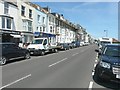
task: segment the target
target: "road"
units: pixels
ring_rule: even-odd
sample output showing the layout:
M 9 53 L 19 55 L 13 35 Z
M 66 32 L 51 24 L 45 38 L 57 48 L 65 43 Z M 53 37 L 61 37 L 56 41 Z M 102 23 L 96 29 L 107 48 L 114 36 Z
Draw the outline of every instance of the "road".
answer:
M 32 56 L 31 59 L 26 60 L 22 60 L 11 62 L 3 66 L 1 66 L 2 68 L 2 85 L 1 89 L 4 88 L 88 88 L 86 89 L 99 88 L 106 89 L 107 87 L 107 90 L 115 86 L 112 84 L 108 84 L 110 85 L 104 83 L 104 85 L 99 83 L 94 80 L 92 75 L 94 75 L 94 73 L 92 71 L 95 66 L 95 64 L 97 61 L 97 54 L 94 50 L 98 47 L 95 45 L 88 45 L 90 46 L 86 46 L 73 49 L 65 51 L 61 51 L 57 53 L 49 54 L 48 54 L 44 56 Z

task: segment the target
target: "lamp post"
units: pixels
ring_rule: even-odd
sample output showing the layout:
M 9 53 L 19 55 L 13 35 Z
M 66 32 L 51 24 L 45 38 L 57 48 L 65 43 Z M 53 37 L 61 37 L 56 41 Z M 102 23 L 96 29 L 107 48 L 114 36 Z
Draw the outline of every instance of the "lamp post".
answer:
M 108 37 L 108 30 L 104 30 L 106 37 Z

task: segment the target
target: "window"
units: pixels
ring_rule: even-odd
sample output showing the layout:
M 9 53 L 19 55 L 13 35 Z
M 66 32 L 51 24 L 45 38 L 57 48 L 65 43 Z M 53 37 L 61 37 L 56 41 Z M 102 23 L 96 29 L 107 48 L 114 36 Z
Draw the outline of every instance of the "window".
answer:
M 50 26 L 50 32 L 52 32 L 52 26 Z
M 2 17 L 2 28 L 5 28 L 5 17 Z
M 38 27 L 36 28 L 37 30 L 38 32 Z
M 30 21 L 28 21 L 28 31 L 32 31 L 32 22 Z
M 49 22 L 51 22 L 51 17 L 49 17 Z
M 46 45 L 47 43 L 47 39 L 45 39 L 43 44 Z
M 37 20 L 38 18 L 38 22 L 40 22 L 40 15 L 38 15 Z
M 10 29 L 11 29 L 11 19 L 7 18 L 7 28 Z
M 2 28 L 7 29 L 12 29 L 12 19 L 7 17 L 2 17 Z
M 23 29 L 30 32 L 32 31 L 32 22 L 30 21 L 23 20 Z
M 9 10 L 9 5 L 6 1 L 4 4 L 4 14 L 8 14 Z
M 54 23 L 54 18 L 52 18 L 52 22 Z
M 45 18 L 44 16 L 42 21 L 43 21 L 44 24 L 45 20 Z
M 38 39 L 40 40 L 33 40 L 32 44 L 42 44 L 43 43 L 43 39 Z
M 29 18 L 32 18 L 32 11 L 33 10 L 29 9 Z
M 43 27 L 43 32 L 45 32 L 45 27 Z
M 21 15 L 24 16 L 25 16 L 25 7 L 23 6 L 21 6 Z
M 26 21 L 23 21 L 23 30 L 27 30 Z
M 40 27 L 40 32 L 42 32 L 42 27 Z

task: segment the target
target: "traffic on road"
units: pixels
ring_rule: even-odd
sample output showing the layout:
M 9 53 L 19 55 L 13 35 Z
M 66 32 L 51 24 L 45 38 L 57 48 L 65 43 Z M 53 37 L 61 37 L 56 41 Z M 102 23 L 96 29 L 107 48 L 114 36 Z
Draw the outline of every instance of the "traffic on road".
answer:
M 26 89 L 40 89 L 45 88 L 52 89 L 62 89 L 66 88 L 71 89 L 77 89 L 100 90 L 98 89 L 107 90 L 120 90 L 120 39 L 118 29 L 118 7 L 118 2 L 111 2 L 109 3 L 105 2 L 99 3 L 101 2 L 91 2 L 91 0 L 88 0 L 88 2 L 78 2 L 80 1 L 74 2 L 62 2 L 58 2 L 58 0 L 54 2 L 41 2 L 34 0 L 0 0 L 0 82 L 0 90 L 9 89 L 7 90 Z
M 56 53 L 53 53 L 49 52 L 45 55 L 31 55 L 30 57 L 30 51 L 28 49 L 24 49 L 18 48 L 16 49 L 20 49 L 22 51 L 26 50 L 27 52 L 29 51 L 29 54 L 27 53 L 23 55 L 23 58 L 19 59 L 14 59 L 14 61 L 10 59 L 9 60 L 6 64 L 1 66 L 2 68 L 2 84 L 3 82 L 1 89 L 6 88 L 86 88 L 90 89 L 95 88 L 110 89 L 119 90 L 120 88 L 119 65 L 119 53 L 118 55 L 119 49 L 118 51 L 119 46 L 120 45 L 116 44 L 105 45 L 104 49 L 101 50 L 103 51 L 99 51 L 99 47 L 95 44 L 90 44 L 86 46 L 82 46 L 72 49 L 71 50 L 69 46 L 69 50 L 65 49 L 64 50 L 60 50 Z M 25 58 L 29 59 L 27 60 L 22 60 Z M 8 43 L 11 45 L 13 44 Z M 15 50 L 18 51 L 20 50 Z M 24 53 L 26 52 L 21 52 Z

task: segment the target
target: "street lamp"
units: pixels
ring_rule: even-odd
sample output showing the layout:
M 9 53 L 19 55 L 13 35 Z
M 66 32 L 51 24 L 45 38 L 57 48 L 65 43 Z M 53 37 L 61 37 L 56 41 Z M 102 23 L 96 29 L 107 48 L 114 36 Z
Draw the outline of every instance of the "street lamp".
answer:
M 106 35 L 107 38 L 108 36 L 108 30 L 104 30 L 104 31 Z

